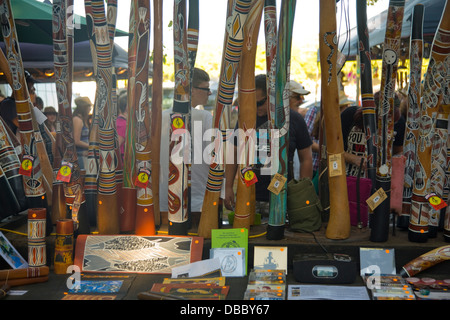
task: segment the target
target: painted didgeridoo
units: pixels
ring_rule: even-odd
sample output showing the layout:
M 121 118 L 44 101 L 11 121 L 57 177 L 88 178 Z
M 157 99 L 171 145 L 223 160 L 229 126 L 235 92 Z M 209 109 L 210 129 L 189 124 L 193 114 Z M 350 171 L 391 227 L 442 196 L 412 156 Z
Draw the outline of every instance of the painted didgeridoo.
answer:
M 0 281 L 7 280 L 15 279 L 32 278 L 41 277 L 49 275 L 49 267 L 47 266 L 42 266 L 40 267 L 33 267 L 14 269 L 8 269 L 0 270 Z
M 151 155 L 152 171 L 151 180 L 152 186 L 159 186 L 160 172 L 160 160 L 161 138 L 162 107 L 163 87 L 163 40 L 162 25 L 163 9 L 162 0 L 155 0 L 154 3 L 153 36 L 153 71 L 152 94 L 151 117 L 151 135 L 152 151 Z M 155 223 L 155 227 L 161 225 L 161 219 L 159 193 L 159 188 L 153 187 L 152 189 L 153 201 L 153 210 Z
M 80 168 L 73 135 L 73 126 L 71 102 L 72 98 L 73 58 L 73 44 L 74 34 L 72 25 L 67 25 L 68 17 L 68 9 L 73 4 L 73 0 L 56 0 L 53 4 L 53 42 L 54 64 L 58 105 L 58 129 L 56 143 L 56 153 L 54 157 L 54 178 L 53 189 L 56 194 L 53 198 L 55 200 L 52 204 L 52 221 L 55 225 L 58 220 L 69 218 L 74 221 L 74 228 L 77 234 L 86 234 L 90 233 L 89 223 L 86 208 L 84 204 L 84 194 L 83 181 L 84 177 Z M 60 169 L 71 173 L 64 179 L 65 174 L 60 173 L 58 177 Z M 61 187 L 63 192 L 64 197 L 61 196 Z
M 224 174 L 224 162 L 225 156 L 223 150 L 223 140 L 226 135 L 222 130 L 226 130 L 221 125 L 222 114 L 225 108 L 233 104 L 233 96 L 236 83 L 237 72 L 240 61 L 243 43 L 243 28 L 249 12 L 252 0 L 237 0 L 232 5 L 231 12 L 228 16 L 226 26 L 224 46 L 221 67 L 216 105 L 213 122 L 213 128 L 217 130 L 214 140 L 215 145 L 211 157 L 211 161 L 201 215 L 198 231 L 199 235 L 205 238 L 211 238 L 211 229 L 216 229 L 218 225 L 219 200 Z
M 409 222 L 411 211 L 411 200 L 414 183 L 417 152 L 417 144 L 419 136 L 420 105 L 421 91 L 421 77 L 423 53 L 423 26 L 424 8 L 422 4 L 418 4 L 414 8 L 412 15 L 411 35 L 410 44 L 410 72 L 407 102 L 408 102 L 407 113 L 403 146 L 403 154 L 406 158 L 404 175 L 404 179 L 402 199 L 402 211 L 398 218 L 397 225 L 399 227 L 407 229 Z
M 367 157 L 366 166 L 367 176 L 372 182 L 372 195 L 375 191 L 376 168 L 377 150 L 377 128 L 376 108 L 374 98 L 372 82 L 372 74 L 371 57 L 369 41 L 369 34 L 367 26 L 367 5 L 365 1 L 356 1 L 357 27 L 359 42 L 360 72 L 361 92 L 362 108 L 364 132 L 366 137 Z
M 238 78 L 239 109 L 238 120 L 239 126 L 238 149 L 238 174 L 235 212 L 233 224 L 233 228 L 245 228 L 249 230 L 255 211 L 254 200 L 255 184 L 247 185 L 254 176 L 251 166 L 255 152 L 256 138 L 256 114 L 255 75 L 252 71 L 255 70 L 255 62 L 258 36 L 260 28 L 263 9 L 263 1 L 258 1 L 253 4 L 244 25 L 244 44 L 241 55 L 241 60 L 239 65 Z
M 288 174 L 289 120 L 290 116 L 289 99 L 290 94 L 289 87 L 292 37 L 292 30 L 295 13 L 296 1 L 283 0 L 281 4 L 280 13 L 280 18 L 277 39 L 277 43 L 275 85 L 275 104 L 274 125 L 273 129 L 277 131 L 277 136 L 272 136 L 271 139 L 276 141 L 275 148 L 271 147 L 271 154 L 272 160 L 271 164 L 279 175 L 283 176 L 287 180 Z M 270 240 L 279 240 L 283 238 L 286 221 L 287 205 L 287 184 L 285 183 L 278 194 L 270 192 L 269 208 L 270 206 L 269 218 L 266 237 Z M 278 157 L 278 161 L 274 160 Z
M 436 32 L 431 50 L 429 62 L 424 80 L 420 110 L 421 110 L 419 132 L 419 137 L 417 149 L 417 160 L 412 199 L 411 200 L 411 210 L 410 221 L 408 229 L 408 237 L 411 242 L 427 242 L 429 234 L 429 215 L 431 206 L 426 197 L 431 192 L 430 185 L 432 148 L 433 136 L 436 123 L 436 119 L 444 97 L 445 91 L 445 80 L 442 75 L 447 74 L 449 69 L 450 39 L 450 3 L 447 1 L 442 14 L 439 26 Z
M 5 55 L 7 58 L 12 81 L 12 88 L 15 100 L 22 146 L 21 163 L 22 168 L 27 170 L 22 175 L 25 194 L 27 198 L 28 208 L 43 208 L 48 209 L 47 192 L 46 184 L 49 184 L 43 173 L 41 163 L 39 156 L 44 154 L 39 151 L 45 150 L 45 146 L 39 147 L 38 145 L 42 144 L 42 139 L 37 122 L 34 116 L 33 107 L 28 91 L 23 70 L 23 65 L 11 5 L 9 0 L 0 0 L 0 15 L 2 19 L 2 32 L 5 44 L 6 51 Z M 50 234 L 52 228 L 50 216 L 46 216 L 48 220 L 46 234 Z
M 389 4 L 383 52 L 381 81 L 380 90 L 380 97 L 377 115 L 378 120 L 377 129 L 377 151 L 376 190 L 382 189 L 386 195 L 385 200 L 380 203 L 369 217 L 371 230 L 370 240 L 374 242 L 382 242 L 387 241 L 389 230 L 390 206 L 390 194 L 391 182 L 392 160 L 394 133 L 394 98 L 401 41 L 401 30 L 403 19 L 405 1 L 390 0 Z
M 437 264 L 450 259 L 450 245 L 442 246 L 435 249 L 429 251 L 404 265 L 400 271 L 400 275 L 403 277 L 411 277 Z
M 329 195 L 329 219 L 326 231 L 326 237 L 330 239 L 347 239 L 350 235 L 350 218 L 345 170 L 345 161 L 343 156 L 344 152 L 342 131 L 340 119 L 338 88 L 336 69 L 337 57 L 335 0 L 320 0 L 320 24 L 319 41 L 321 76 L 321 92 L 322 110 L 325 129 L 325 135 L 327 152 Z
M 115 117 L 113 116 L 111 108 L 112 104 L 111 98 L 112 88 L 112 50 L 110 40 L 108 36 L 108 26 L 105 15 L 105 8 L 102 0 L 92 0 L 92 10 L 95 34 L 95 43 L 97 59 L 97 88 L 96 93 L 95 106 L 98 110 L 98 128 L 99 154 L 98 163 L 99 167 L 98 178 L 98 189 L 97 198 L 98 202 L 97 217 L 97 225 L 99 234 L 116 234 L 120 231 L 117 193 L 116 172 L 117 154 L 115 148 L 115 129 L 114 125 Z
M 170 115 L 170 125 L 169 164 L 168 191 L 168 216 L 169 224 L 168 228 L 169 234 L 178 235 L 187 235 L 189 214 L 188 208 L 189 206 L 188 188 L 189 180 L 189 162 L 191 158 L 190 141 L 186 138 L 189 132 L 191 112 L 190 111 L 190 68 L 188 59 L 187 40 L 186 0 L 174 1 L 173 24 L 175 72 L 174 96 L 172 113 Z

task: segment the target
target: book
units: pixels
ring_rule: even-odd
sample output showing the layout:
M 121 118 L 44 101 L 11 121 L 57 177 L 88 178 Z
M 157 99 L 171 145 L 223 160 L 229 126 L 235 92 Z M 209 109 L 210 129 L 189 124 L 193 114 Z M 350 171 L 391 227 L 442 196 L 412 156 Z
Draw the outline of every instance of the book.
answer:
M 222 275 L 226 277 L 240 277 L 245 276 L 245 248 L 212 248 L 210 251 L 210 259 L 218 259 Z
M 279 270 L 283 270 L 287 275 L 287 258 L 287 246 L 254 246 L 254 269 Z
M 248 257 L 248 229 L 244 228 L 233 228 L 229 229 L 215 229 L 211 230 L 211 248 L 244 248 L 245 252 L 244 269 L 244 275 L 247 275 Z

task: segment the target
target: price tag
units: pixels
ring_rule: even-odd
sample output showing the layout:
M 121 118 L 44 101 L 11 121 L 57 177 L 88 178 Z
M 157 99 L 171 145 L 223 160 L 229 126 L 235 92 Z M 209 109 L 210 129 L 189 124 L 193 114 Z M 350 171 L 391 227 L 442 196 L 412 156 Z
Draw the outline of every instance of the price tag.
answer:
M 151 172 L 149 169 L 145 168 L 140 168 L 137 176 L 135 181 L 135 185 L 138 187 L 144 188 L 147 187 L 150 178 Z
M 341 154 L 331 154 L 333 155 L 329 155 L 328 168 L 329 173 L 329 177 L 333 177 L 342 175 L 342 163 Z
M 20 168 L 19 169 L 19 173 L 26 176 L 31 176 L 32 171 L 33 167 L 34 157 L 30 155 L 23 155 L 23 156 Z
M 429 202 L 432 207 L 436 210 L 439 210 L 447 206 L 446 202 L 444 201 L 438 196 L 434 193 L 432 193 L 430 194 L 425 196 L 425 197 Z
M 241 170 L 242 177 L 247 187 L 251 186 L 252 185 L 258 181 L 258 180 L 255 173 L 254 172 L 251 167 L 248 167 Z
M 379 188 L 376 192 L 367 199 L 366 202 L 368 205 L 372 213 L 375 209 L 375 208 L 379 206 L 387 197 L 387 196 L 383 189 L 381 188 Z
M 172 116 L 172 130 L 174 131 L 178 129 L 185 129 L 185 124 L 183 118 L 179 115 L 177 114 Z
M 73 164 L 70 163 L 65 161 L 62 161 L 61 163 L 61 167 L 58 172 L 56 179 L 63 182 L 70 182 L 70 180 L 72 172 Z
M 287 180 L 287 178 L 282 175 L 278 173 L 277 172 L 274 176 L 267 189 L 273 193 L 277 195 L 280 193 L 284 186 Z

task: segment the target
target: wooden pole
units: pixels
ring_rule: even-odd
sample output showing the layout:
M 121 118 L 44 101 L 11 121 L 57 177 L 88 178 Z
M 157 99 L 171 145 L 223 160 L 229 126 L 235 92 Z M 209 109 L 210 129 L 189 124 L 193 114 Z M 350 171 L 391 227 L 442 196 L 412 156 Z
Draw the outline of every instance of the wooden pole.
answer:
M 343 140 L 339 108 L 339 100 L 336 68 L 337 58 L 336 27 L 335 0 L 320 0 L 320 22 L 319 43 L 321 75 L 321 94 L 322 110 L 325 128 L 325 133 L 327 153 L 328 171 L 329 197 L 330 206 L 329 213 L 329 221 L 326 230 L 326 237 L 330 239 L 347 239 L 350 235 L 350 219 L 345 168 Z

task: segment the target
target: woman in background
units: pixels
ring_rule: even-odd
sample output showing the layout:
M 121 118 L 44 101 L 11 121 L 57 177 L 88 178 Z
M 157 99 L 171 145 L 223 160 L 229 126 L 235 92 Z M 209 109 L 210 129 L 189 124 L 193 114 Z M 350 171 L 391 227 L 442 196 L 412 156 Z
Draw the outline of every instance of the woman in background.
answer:
M 73 112 L 73 128 L 74 140 L 77 152 L 78 160 L 80 169 L 85 169 L 85 166 L 87 159 L 89 143 L 89 126 L 88 121 L 90 112 L 92 107 L 92 103 L 88 97 L 79 97 L 75 99 L 76 108 Z

